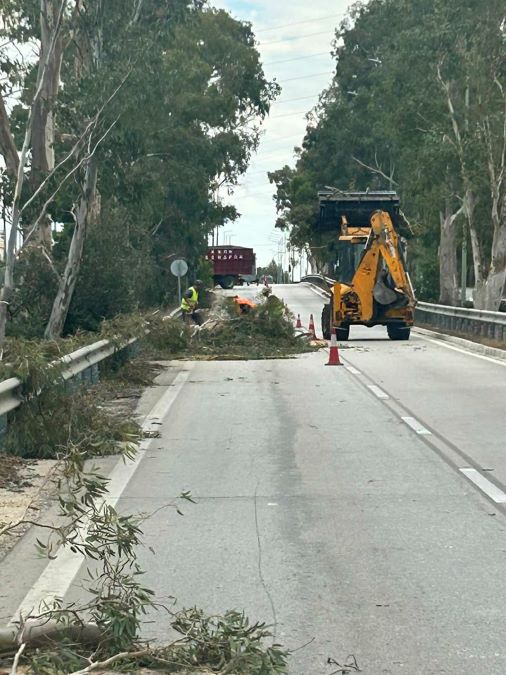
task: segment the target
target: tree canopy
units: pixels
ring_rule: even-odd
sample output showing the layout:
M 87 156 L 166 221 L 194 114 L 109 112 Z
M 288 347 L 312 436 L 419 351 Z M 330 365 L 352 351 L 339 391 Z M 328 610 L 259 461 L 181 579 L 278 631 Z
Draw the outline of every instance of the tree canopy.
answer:
M 331 86 L 321 94 L 318 106 L 308 117 L 308 125 L 295 167 L 284 167 L 269 174 L 277 192 L 278 228 L 292 227 L 292 243 L 301 246 L 309 242 L 316 257 L 324 255 L 325 249 L 317 237 L 317 190 L 327 186 L 343 189 L 394 189 L 400 192 L 404 211 L 416 234 L 410 262 L 420 296 L 452 303 L 457 302 L 457 245 L 469 238 L 471 245 L 476 306 L 498 308 L 506 279 L 506 152 L 506 105 L 505 18 L 504 4 L 498 1 L 458 0 L 449 4 L 443 0 L 372 0 L 355 4 L 337 31 L 334 52 L 336 68 Z
M 212 228 L 238 216 L 234 208 L 222 204 L 215 196 L 219 184 L 236 185 L 258 144 L 260 126 L 279 87 L 265 79 L 251 26 L 199 0 L 114 0 L 91 2 L 84 0 L 0 0 L 0 17 L 5 44 L 0 53 L 0 68 L 4 75 L 0 105 L 0 150 L 5 162 L 2 178 L 4 209 L 18 233 L 7 252 L 4 294 L 14 331 L 24 332 L 44 326 L 47 337 L 80 327 L 90 328 L 114 313 L 161 302 L 171 288 L 168 268 L 173 255 L 185 255 L 194 271 Z M 21 58 L 31 45 L 39 51 L 36 59 Z M 46 302 L 32 304 L 30 299 L 43 296 Z M 21 88 L 21 96 L 14 97 L 15 88 Z

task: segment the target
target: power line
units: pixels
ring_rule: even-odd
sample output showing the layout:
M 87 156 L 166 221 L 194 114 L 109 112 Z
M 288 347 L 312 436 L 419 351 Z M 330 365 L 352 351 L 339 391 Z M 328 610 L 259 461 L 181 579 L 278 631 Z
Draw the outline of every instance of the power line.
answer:
M 328 35 L 330 31 L 321 31 L 314 33 L 288 37 L 286 38 L 276 40 L 264 42 L 259 42 L 260 46 L 264 46 L 274 44 L 299 40 L 304 39 L 315 36 L 323 35 L 324 34 Z
M 280 138 L 275 138 L 268 142 L 274 144 L 280 142 L 297 138 L 300 138 L 300 134 L 290 134 L 292 135 L 282 137 Z M 262 140 L 268 138 L 266 137 L 262 137 L 262 139 L 260 142 L 260 146 L 262 146 Z
M 341 12 L 340 14 L 336 14 L 324 16 L 317 18 L 301 21 L 280 25 L 273 27 L 259 30 L 254 32 L 258 33 L 263 33 L 288 27 L 300 25 L 309 23 L 313 23 L 344 16 Z
M 309 112 L 306 110 L 302 111 L 300 111 L 292 113 L 283 114 L 281 115 L 269 116 L 269 119 L 275 119 L 289 116 L 304 115 L 305 115 Z
M 308 96 L 301 97 L 284 100 L 276 101 L 275 104 L 284 104 L 292 102 L 317 98 L 320 94 L 322 92 L 318 92 L 318 93 Z
M 281 64 L 304 59 L 314 58 L 319 56 L 328 55 L 330 56 L 330 52 L 326 51 L 327 52 L 323 52 L 302 56 L 292 58 L 269 62 L 262 65 L 267 66 Z
M 281 83 L 281 84 L 292 81 L 314 77 L 333 74 L 335 72 L 333 71 L 327 71 L 325 72 L 315 73 L 307 75 L 290 78 L 278 81 Z

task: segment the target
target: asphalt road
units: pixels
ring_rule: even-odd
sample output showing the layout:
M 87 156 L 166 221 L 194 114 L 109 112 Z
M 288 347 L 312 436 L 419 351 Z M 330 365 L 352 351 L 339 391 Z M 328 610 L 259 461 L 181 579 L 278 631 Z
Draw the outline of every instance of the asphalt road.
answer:
M 506 574 L 505 504 L 506 500 L 506 372 L 503 364 L 461 352 L 416 334 L 408 343 L 388 341 L 385 329 L 357 328 L 341 351 L 346 367 L 325 368 L 325 351 L 282 361 L 206 362 L 173 365 L 142 401 L 147 410 L 160 395 L 170 395 L 174 375 L 181 371 L 179 389 L 160 421 L 161 437 L 153 440 L 119 496 L 119 508 L 128 512 L 157 512 L 144 525 L 147 546 L 140 561 L 146 572 L 144 581 L 163 599 L 176 598 L 176 607 L 201 606 L 212 613 L 234 608 L 272 624 L 276 639 L 291 649 L 290 672 L 295 675 L 325 675 L 338 670 L 328 659 L 343 663 L 354 654 L 362 673 L 480 675 L 506 674 Z M 273 287 L 307 326 L 310 312 L 319 316 L 323 299 L 306 285 Z M 198 504 L 186 506 L 184 518 L 165 508 L 183 490 L 190 490 Z M 161 612 L 145 627 L 147 636 L 162 639 L 167 636 L 168 620 Z M 79 595 L 79 575 L 68 596 Z M 257 287 L 235 291 L 241 294 L 256 294 Z

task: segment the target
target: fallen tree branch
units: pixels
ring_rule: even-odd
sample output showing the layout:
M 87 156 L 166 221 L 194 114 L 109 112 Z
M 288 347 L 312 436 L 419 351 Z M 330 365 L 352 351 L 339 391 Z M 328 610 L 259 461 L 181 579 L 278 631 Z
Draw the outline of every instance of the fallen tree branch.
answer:
M 127 651 L 119 653 L 103 661 L 92 662 L 90 665 L 82 669 L 69 674 L 70 675 L 86 675 L 86 674 L 97 670 L 106 668 L 124 659 L 136 659 L 141 658 L 150 654 L 150 649 L 143 649 L 145 650 L 133 651 Z
M 15 655 L 13 663 L 11 670 L 10 675 L 16 675 L 17 671 L 17 667 L 19 663 L 20 658 L 22 655 L 26 647 L 26 643 L 22 643 Z

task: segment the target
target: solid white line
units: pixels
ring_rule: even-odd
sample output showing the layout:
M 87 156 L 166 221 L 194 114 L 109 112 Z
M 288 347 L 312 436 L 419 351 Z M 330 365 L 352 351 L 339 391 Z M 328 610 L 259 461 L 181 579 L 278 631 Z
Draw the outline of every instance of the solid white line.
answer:
M 358 370 L 352 366 L 346 366 L 347 370 L 354 375 L 362 375 L 362 373 Z
M 422 334 L 417 332 L 417 336 L 424 340 L 451 350 L 483 360 L 505 367 L 506 367 L 506 361 L 504 361 L 487 356 L 475 353 L 475 352 L 449 344 L 443 340 L 436 339 L 427 337 Z
M 11 624 L 19 620 L 20 616 L 27 617 L 31 613 L 38 610 L 42 602 L 50 604 L 57 598 L 63 598 L 70 587 L 84 561 L 83 556 L 71 552 L 69 548 L 61 547 L 56 553 L 56 558 L 49 561 L 41 575 L 22 601 L 11 620 Z M 115 507 L 121 496 L 143 459 L 152 440 L 147 438 L 140 445 L 134 459 L 124 461 L 120 459 L 110 474 L 108 486 L 108 493 L 104 500 L 104 504 Z M 165 393 L 147 416 L 142 425 L 144 431 L 160 430 L 162 420 L 166 417 L 189 376 L 194 364 L 185 364 L 185 370 L 178 373 L 172 385 Z M 85 538 L 87 531 L 86 527 L 81 535 Z
M 316 294 L 321 297 L 325 299 L 329 299 L 330 298 L 330 294 L 322 290 L 324 289 L 319 289 L 308 282 L 302 282 L 304 283 Z
M 423 426 L 419 421 L 412 417 L 402 417 L 402 420 L 415 431 L 418 435 L 432 435 L 430 431 Z
M 375 385 L 367 385 L 370 390 L 374 393 L 377 398 L 382 399 L 389 399 L 389 398 L 388 394 Z
M 461 468 L 460 471 L 483 492 L 496 503 L 506 503 L 506 493 L 501 490 L 477 471 L 476 469 L 470 468 Z

